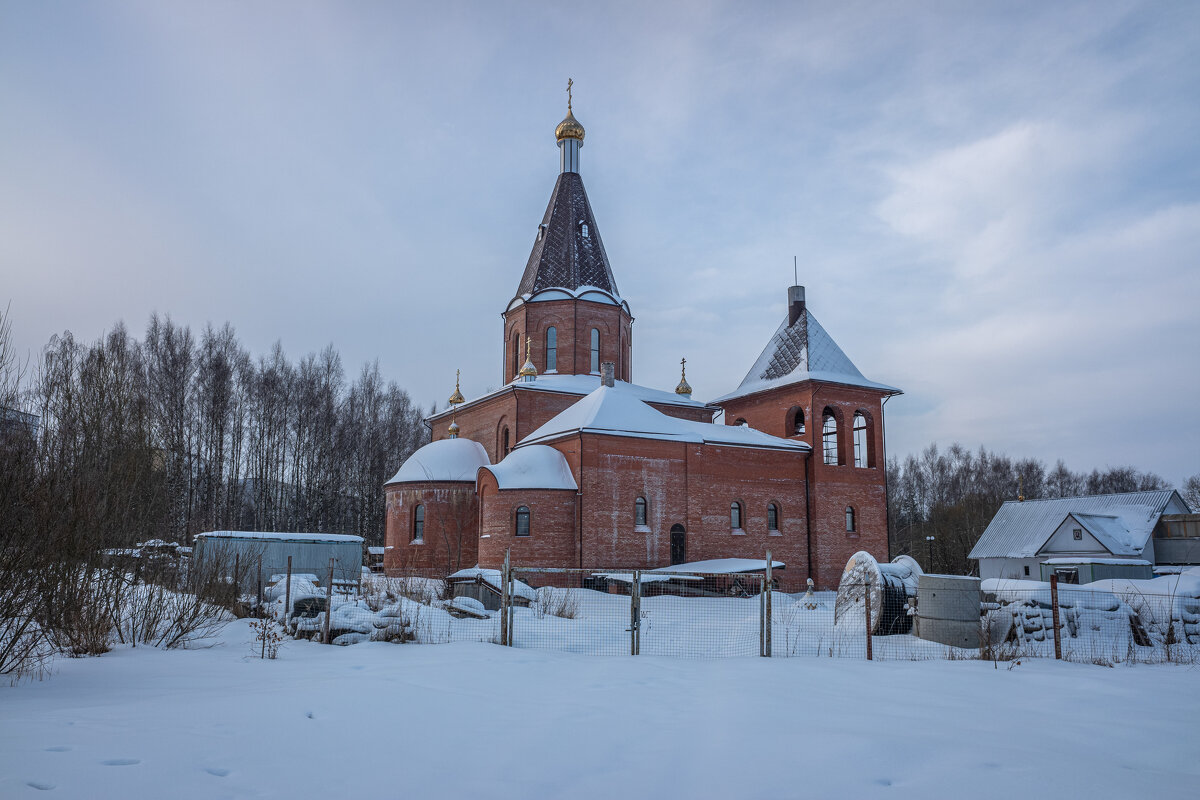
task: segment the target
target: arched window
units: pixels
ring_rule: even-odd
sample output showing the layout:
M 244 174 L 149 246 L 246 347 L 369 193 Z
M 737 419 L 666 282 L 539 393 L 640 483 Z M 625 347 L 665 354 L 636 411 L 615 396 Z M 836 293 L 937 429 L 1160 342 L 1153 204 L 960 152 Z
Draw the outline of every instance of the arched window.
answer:
M 510 438 L 508 426 L 507 426 L 502 429 L 501 436 L 501 458 L 507 456 L 510 451 Z
M 791 430 L 790 435 L 801 435 L 806 432 L 805 423 L 805 417 L 803 409 L 799 407 L 794 407 L 790 413 L 793 414 L 791 422 Z
M 827 465 L 835 465 L 839 464 L 838 448 L 837 420 L 831 411 L 827 409 L 823 416 L 822 434 L 823 454 L 823 463 Z
M 846 531 L 849 532 L 855 532 L 856 530 L 855 512 L 852 506 L 847 506 L 845 511 Z
M 512 367 L 511 372 L 515 377 L 518 373 L 521 367 L 520 354 L 520 337 L 518 332 L 514 329 L 511 342 L 512 352 L 512 357 L 511 361 Z
M 546 358 L 545 371 L 557 371 L 557 336 L 556 327 L 552 326 L 547 328 L 546 333 Z
M 583 223 L 581 227 L 582 238 L 589 238 L 589 229 L 587 224 Z
M 645 498 L 639 496 L 635 502 L 635 525 L 639 526 L 643 526 L 647 525 L 647 503 Z
M 865 416 L 860 412 L 856 412 L 853 417 L 854 467 L 868 467 L 868 449 L 867 422 Z
M 424 505 L 418 504 L 414 509 L 413 517 L 412 538 L 412 543 L 422 543 L 424 530 L 425 516 Z
M 599 373 L 600 369 L 600 334 L 598 329 L 592 328 L 590 335 L 590 373 Z
M 778 515 L 778 508 L 775 503 L 768 504 L 767 513 L 767 527 L 769 532 L 778 532 L 779 528 Z
M 742 505 L 738 502 L 735 501 L 731 503 L 730 510 L 731 529 L 736 530 L 742 530 Z
M 516 510 L 515 525 L 515 536 L 529 536 L 531 528 L 530 523 L 530 509 L 526 506 L 521 506 Z

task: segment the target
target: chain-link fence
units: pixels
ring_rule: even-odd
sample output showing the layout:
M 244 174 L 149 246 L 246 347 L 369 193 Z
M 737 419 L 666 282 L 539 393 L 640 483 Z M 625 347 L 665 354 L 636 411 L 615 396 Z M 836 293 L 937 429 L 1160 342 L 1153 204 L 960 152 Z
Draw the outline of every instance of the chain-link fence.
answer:
M 776 583 L 768 571 L 706 574 L 610 569 L 548 569 L 513 567 L 508 572 L 508 591 L 500 577 L 501 603 L 496 641 L 516 647 L 550 649 L 598 655 L 658 655 L 698 658 L 743 656 L 858 658 L 884 660 L 1059 658 L 1090 663 L 1200 663 L 1200 598 L 1181 593 L 1157 594 L 1134 590 L 1126 581 L 1063 587 L 1026 581 L 966 582 L 959 588 L 951 578 L 920 592 L 873 583 L 844 583 L 836 590 L 787 593 L 763 588 Z

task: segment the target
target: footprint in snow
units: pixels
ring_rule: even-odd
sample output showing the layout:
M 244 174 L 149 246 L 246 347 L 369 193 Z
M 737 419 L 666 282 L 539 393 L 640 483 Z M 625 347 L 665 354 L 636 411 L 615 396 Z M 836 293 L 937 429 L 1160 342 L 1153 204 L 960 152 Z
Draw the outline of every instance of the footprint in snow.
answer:
M 224 778 L 230 774 L 231 770 L 225 768 L 211 767 L 205 767 L 204 771 L 211 775 Z
M 30 781 L 26 784 L 32 788 L 43 791 L 55 789 L 55 784 L 42 781 Z
M 109 766 L 128 766 L 140 764 L 140 759 L 109 759 L 101 762 L 102 765 Z
M 51 747 L 45 748 L 45 752 L 66 752 L 72 749 L 70 746 L 53 746 Z
M 310 711 L 306 713 L 306 717 L 310 719 L 314 719 L 314 713 Z
M 891 786 L 893 782 L 889 779 L 876 779 L 874 783 L 881 786 Z

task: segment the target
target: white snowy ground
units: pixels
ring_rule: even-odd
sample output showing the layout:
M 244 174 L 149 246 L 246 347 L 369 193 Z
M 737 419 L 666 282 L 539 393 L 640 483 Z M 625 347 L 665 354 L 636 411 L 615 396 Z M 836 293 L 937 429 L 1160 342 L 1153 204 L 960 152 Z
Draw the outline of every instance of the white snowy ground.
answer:
M 1200 669 L 1174 666 L 1103 667 L 1033 659 L 1012 668 L 971 661 L 874 662 L 821 658 L 732 658 L 704 661 L 653 656 L 594 656 L 465 642 L 437 645 L 367 643 L 341 648 L 288 640 L 276 662 L 253 658 L 247 621 L 228 626 L 215 647 L 189 651 L 120 648 L 99 658 L 59 660 L 48 679 L 0 689 L 0 797 L 141 798 L 367 798 L 400 797 L 563 798 L 1026 797 L 1200 797 Z

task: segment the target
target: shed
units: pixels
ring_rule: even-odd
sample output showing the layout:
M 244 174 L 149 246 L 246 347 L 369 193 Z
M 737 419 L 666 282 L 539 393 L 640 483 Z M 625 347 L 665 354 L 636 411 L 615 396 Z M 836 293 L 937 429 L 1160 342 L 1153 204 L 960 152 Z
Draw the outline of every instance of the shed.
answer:
M 195 537 L 193 561 L 197 569 L 209 564 L 223 571 L 227 577 L 233 575 L 235 562 L 240 565 L 243 581 L 249 581 L 242 589 L 251 589 L 260 582 L 265 583 L 272 575 L 286 573 L 288 568 L 288 556 L 292 558 L 292 573 L 313 573 L 323 582 L 328 579 L 330 559 L 334 558 L 334 580 L 357 583 L 360 579 L 363 562 L 363 538 L 355 535 L 312 533 L 237 531 L 213 531 L 199 534 Z

